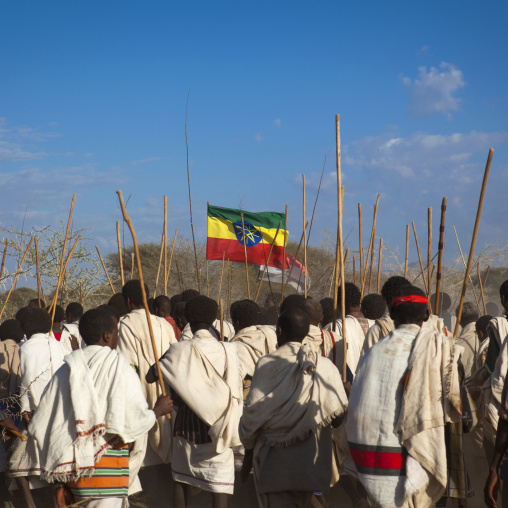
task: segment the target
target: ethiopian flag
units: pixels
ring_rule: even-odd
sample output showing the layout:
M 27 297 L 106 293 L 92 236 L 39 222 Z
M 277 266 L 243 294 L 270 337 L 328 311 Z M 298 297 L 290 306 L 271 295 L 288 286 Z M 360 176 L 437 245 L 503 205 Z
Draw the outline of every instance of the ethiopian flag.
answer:
M 243 241 L 245 240 L 248 263 L 252 264 L 273 266 L 279 268 L 283 267 L 284 246 L 287 239 L 287 233 L 284 229 L 284 213 L 270 212 L 253 213 L 241 210 L 208 205 L 207 234 L 207 260 L 222 260 L 224 255 L 226 260 L 238 262 L 245 262 L 244 245 Z M 266 264 L 271 245 L 280 222 L 281 226 L 278 232 L 270 258 Z M 241 212 L 244 216 L 244 231 L 242 227 Z M 286 258 L 285 267 L 289 264 Z

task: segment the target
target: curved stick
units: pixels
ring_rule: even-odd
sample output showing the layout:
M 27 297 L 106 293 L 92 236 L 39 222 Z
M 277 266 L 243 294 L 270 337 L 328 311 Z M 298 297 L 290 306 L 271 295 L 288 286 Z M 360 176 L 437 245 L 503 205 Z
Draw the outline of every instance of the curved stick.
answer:
M 109 275 L 108 273 L 103 259 L 98 246 L 96 244 L 96 250 L 97 252 L 104 271 L 108 280 L 110 286 L 114 295 L 116 292 L 113 285 Z
M 122 253 L 122 248 L 120 232 L 120 222 L 118 221 L 116 222 L 117 234 L 117 239 L 119 258 L 119 264 L 121 280 L 122 287 L 122 289 L 125 283 L 124 278 L 123 258 Z

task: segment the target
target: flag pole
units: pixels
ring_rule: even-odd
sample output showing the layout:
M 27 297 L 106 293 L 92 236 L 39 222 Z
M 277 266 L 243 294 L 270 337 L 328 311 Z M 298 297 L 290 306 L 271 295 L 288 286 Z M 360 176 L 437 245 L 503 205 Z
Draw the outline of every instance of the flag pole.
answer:
M 303 184 L 303 222 L 304 244 L 304 269 L 305 267 L 304 275 L 304 297 L 307 298 L 307 243 L 305 223 L 306 223 L 305 216 L 305 207 L 306 203 L 305 194 L 305 174 L 302 174 Z
M 220 281 L 219 287 L 218 296 L 217 300 L 220 301 L 222 284 L 224 270 L 225 260 L 225 251 L 223 251 L 222 267 Z
M 247 290 L 248 298 L 250 301 L 250 289 L 248 271 L 247 252 L 246 239 L 245 230 L 244 219 L 244 215 L 242 211 L 241 215 L 242 227 L 242 239 L 244 248 L 245 266 L 246 276 Z
M 434 311 L 435 315 L 439 315 L 440 289 L 441 280 L 442 272 L 442 259 L 444 247 L 445 216 L 446 212 L 447 204 L 447 196 L 442 199 L 439 237 L 438 252 L 439 252 L 438 259 L 438 264 L 436 280 L 436 296 L 435 307 Z
M 284 224 L 283 245 L 283 262 L 282 275 L 281 288 L 285 287 L 284 286 L 284 280 L 286 265 L 286 257 L 287 227 L 287 216 L 288 206 L 286 203 L 285 210 Z M 280 306 L 282 302 L 282 298 L 280 302 L 279 301 L 279 306 Z
M 457 320 L 454 332 L 454 337 L 458 336 L 457 335 L 462 313 L 463 304 L 467 288 L 468 275 L 470 270 L 474 254 L 474 250 L 481 214 L 485 192 L 494 149 L 490 148 L 483 179 L 481 190 L 475 222 L 466 271 L 463 283 L 463 285 L 459 307 L 457 313 Z

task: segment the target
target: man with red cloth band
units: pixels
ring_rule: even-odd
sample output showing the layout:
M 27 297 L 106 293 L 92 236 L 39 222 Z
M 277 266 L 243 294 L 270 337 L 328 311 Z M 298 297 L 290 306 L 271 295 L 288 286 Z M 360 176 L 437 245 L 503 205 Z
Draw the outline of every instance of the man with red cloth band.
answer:
M 441 333 L 422 327 L 429 315 L 427 299 L 421 289 L 410 286 L 402 286 L 393 297 L 390 308 L 390 315 L 396 328 L 366 352 L 360 361 L 349 399 L 349 412 L 346 427 L 350 450 L 357 469 L 359 478 L 376 506 L 389 508 L 398 507 L 431 507 L 444 495 L 448 480 L 448 469 L 445 439 L 445 423 L 461 421 L 460 389 L 457 362 L 459 354 L 451 339 Z

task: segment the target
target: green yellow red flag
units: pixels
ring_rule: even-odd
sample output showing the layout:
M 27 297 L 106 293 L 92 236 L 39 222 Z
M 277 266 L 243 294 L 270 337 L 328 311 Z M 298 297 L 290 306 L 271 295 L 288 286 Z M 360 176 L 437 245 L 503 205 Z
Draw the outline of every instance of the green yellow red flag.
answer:
M 279 268 L 283 268 L 284 246 L 287 240 L 287 233 L 284 229 L 285 214 L 276 212 L 264 212 L 254 213 L 241 210 L 208 205 L 207 232 L 207 260 L 223 260 L 223 255 L 227 261 L 245 262 L 244 246 L 243 239 L 245 238 L 247 257 L 247 262 L 252 264 L 265 265 L 272 243 L 275 239 L 274 246 L 267 265 Z M 280 222 L 281 226 L 276 238 L 274 238 Z M 244 217 L 244 231 L 242 227 L 242 212 Z M 288 266 L 287 258 L 284 267 Z

